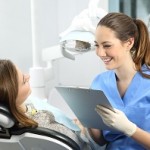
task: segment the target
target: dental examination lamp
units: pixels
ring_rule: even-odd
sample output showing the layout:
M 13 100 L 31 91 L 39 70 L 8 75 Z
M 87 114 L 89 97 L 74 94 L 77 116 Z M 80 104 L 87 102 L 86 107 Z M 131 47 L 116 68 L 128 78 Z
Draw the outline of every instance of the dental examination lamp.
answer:
M 43 50 L 42 53 L 42 58 L 41 56 L 41 52 L 40 37 L 38 25 L 39 23 L 37 18 L 39 17 L 35 14 L 38 14 L 37 9 L 41 5 L 35 0 L 31 0 L 31 12 L 32 32 L 33 54 L 33 66 L 30 70 L 30 83 L 32 90 L 32 95 L 41 99 L 47 99 L 48 95 L 48 93 L 53 87 L 57 85 L 57 81 L 55 81 L 55 75 L 53 66 L 53 62 L 54 60 L 66 57 L 72 60 L 75 60 L 75 56 L 78 55 L 94 50 L 94 42 L 95 38 L 94 34 L 96 27 L 96 25 L 100 19 L 101 18 L 105 15 L 107 14 L 107 12 L 101 8 L 97 8 L 97 4 L 99 0 L 90 0 L 88 8 L 84 10 L 78 15 L 74 18 L 69 28 L 63 32 L 59 35 L 60 39 L 59 44 Z M 42 61 L 47 62 L 46 67 L 43 67 L 41 64 Z M 48 91 L 46 91 L 47 86 L 48 82 L 50 85 Z
M 63 56 L 73 60 L 75 60 L 75 54 L 81 54 L 89 51 L 94 50 L 95 31 L 97 24 L 102 17 L 108 13 L 103 9 L 99 7 L 99 4 L 100 0 L 89 0 L 88 8 L 81 11 L 79 15 L 75 16 L 71 24 L 68 29 L 67 29 L 59 35 L 60 37 L 60 44 Z
M 81 31 L 73 31 L 71 32 L 67 35 L 67 36 L 63 38 L 60 42 L 61 51 L 64 57 L 74 60 L 75 60 L 75 55 L 79 54 L 83 54 L 84 53 L 95 49 L 94 46 L 94 37 L 93 33 L 89 32 Z

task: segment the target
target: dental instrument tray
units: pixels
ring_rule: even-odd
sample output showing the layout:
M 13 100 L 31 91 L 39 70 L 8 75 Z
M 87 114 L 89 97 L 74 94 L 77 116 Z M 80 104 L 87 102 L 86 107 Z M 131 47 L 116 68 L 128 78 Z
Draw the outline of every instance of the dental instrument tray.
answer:
M 84 126 L 88 128 L 92 128 L 106 130 L 112 130 L 112 129 L 105 125 L 102 120 L 95 110 L 96 105 L 98 105 L 99 104 L 109 108 L 110 109 L 114 111 L 114 110 L 109 101 L 101 90 L 96 90 L 84 88 L 75 87 L 57 86 L 56 88 L 57 90 L 63 98 L 74 113 L 83 125 Z

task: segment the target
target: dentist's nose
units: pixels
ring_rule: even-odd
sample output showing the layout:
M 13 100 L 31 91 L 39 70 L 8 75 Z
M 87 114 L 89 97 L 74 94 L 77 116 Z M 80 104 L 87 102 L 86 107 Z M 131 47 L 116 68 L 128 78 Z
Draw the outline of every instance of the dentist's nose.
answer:
M 102 47 L 98 47 L 96 50 L 96 52 L 97 56 L 101 57 L 106 56 L 105 48 L 104 50 Z

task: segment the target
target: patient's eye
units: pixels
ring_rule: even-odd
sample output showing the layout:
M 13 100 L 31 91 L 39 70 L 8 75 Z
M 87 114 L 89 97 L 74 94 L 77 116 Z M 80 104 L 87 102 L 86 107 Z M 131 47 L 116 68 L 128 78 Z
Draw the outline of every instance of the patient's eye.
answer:
M 23 73 L 23 84 L 27 83 L 26 82 L 25 75 Z
M 29 81 L 30 76 L 27 74 L 23 74 L 23 84 L 24 84 Z

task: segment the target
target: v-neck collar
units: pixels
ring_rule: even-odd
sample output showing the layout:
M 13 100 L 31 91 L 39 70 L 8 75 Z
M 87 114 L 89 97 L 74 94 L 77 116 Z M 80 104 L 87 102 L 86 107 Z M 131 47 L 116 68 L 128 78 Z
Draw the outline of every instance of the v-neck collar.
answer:
M 140 89 L 141 78 L 138 76 L 141 76 L 139 72 L 136 72 L 136 73 L 130 83 L 122 99 L 123 100 L 125 105 L 130 105 L 130 104 L 134 98 L 136 94 L 136 93 L 138 90 L 139 87 Z
M 128 87 L 123 97 L 121 97 L 121 96 L 118 89 L 117 85 L 116 76 L 114 71 L 112 71 L 111 78 L 109 78 L 109 82 L 113 84 L 110 84 L 109 91 L 111 93 L 111 97 L 113 100 L 114 105 L 113 103 L 113 105 L 117 107 L 119 106 L 120 107 L 124 107 L 125 105 L 130 103 L 134 97 L 135 94 L 138 88 L 137 85 L 139 85 L 140 81 L 140 78 L 138 78 L 139 74 L 138 72 L 135 74 Z

